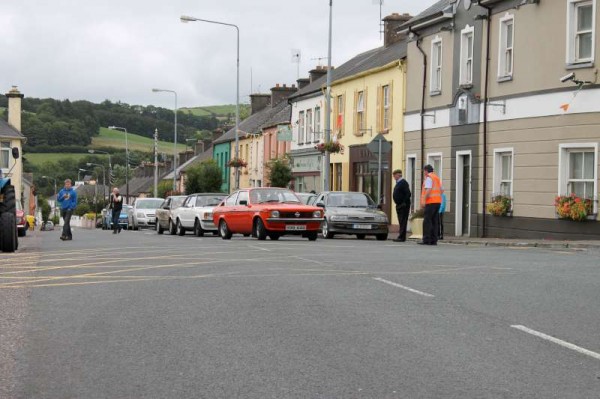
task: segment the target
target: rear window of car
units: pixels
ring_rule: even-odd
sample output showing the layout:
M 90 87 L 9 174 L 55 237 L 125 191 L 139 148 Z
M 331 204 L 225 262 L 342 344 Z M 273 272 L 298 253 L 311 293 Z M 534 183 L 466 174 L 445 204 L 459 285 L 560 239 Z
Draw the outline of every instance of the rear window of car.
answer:
M 198 196 L 196 202 L 196 206 L 216 206 L 220 204 L 221 202 L 225 197 L 224 195 L 219 195 L 221 196 Z
M 160 207 L 164 200 L 160 199 L 156 199 L 158 200 L 138 200 L 136 203 L 136 208 L 139 209 L 156 209 Z

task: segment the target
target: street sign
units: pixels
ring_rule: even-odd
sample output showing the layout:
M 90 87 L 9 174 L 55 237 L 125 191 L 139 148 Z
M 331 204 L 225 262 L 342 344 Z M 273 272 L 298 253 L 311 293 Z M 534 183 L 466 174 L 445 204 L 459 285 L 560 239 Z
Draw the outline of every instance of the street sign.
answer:
M 288 125 L 278 125 L 277 136 L 277 141 L 287 141 L 291 142 L 293 137 L 291 127 Z
M 379 133 L 368 145 L 367 143 L 367 147 L 371 152 L 371 153 L 377 156 L 379 152 L 379 141 L 381 141 L 381 154 L 384 155 L 388 154 L 392 148 L 392 144 L 384 137 L 382 133 Z

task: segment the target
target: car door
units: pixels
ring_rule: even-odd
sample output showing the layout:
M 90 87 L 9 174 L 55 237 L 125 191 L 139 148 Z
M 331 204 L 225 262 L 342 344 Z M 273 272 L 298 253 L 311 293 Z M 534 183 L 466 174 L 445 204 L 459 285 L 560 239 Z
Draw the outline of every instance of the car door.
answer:
M 251 204 L 249 202 L 249 192 L 244 190 L 240 192 L 236 201 L 236 217 L 238 225 L 238 231 L 242 233 L 252 233 L 252 222 L 254 211 Z
M 225 199 L 222 206 L 215 208 L 215 212 L 221 215 L 227 224 L 230 232 L 237 232 L 235 223 L 236 221 L 235 217 L 236 201 L 239 192 L 235 192 Z M 218 227 L 219 220 L 216 220 L 217 226 Z
M 190 196 L 187 200 L 185 205 L 182 210 L 182 215 L 181 222 L 184 227 L 188 229 L 192 228 L 194 223 L 194 208 L 197 200 L 197 196 Z

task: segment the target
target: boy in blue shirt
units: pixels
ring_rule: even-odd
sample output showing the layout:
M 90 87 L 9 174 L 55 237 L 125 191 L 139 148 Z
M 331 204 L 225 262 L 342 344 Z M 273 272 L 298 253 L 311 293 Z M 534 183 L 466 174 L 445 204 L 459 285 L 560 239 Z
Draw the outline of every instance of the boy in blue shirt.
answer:
M 57 200 L 61 206 L 61 215 L 64 220 L 64 224 L 61 237 L 59 238 L 62 240 L 72 240 L 72 233 L 70 225 L 70 221 L 74 210 L 77 204 L 77 194 L 75 190 L 72 186 L 72 183 L 70 179 L 66 179 L 65 182 L 64 188 L 60 190 L 57 196 Z
M 446 196 L 444 192 L 442 194 L 442 202 L 439 209 L 439 240 L 443 240 L 444 231 L 443 220 L 443 216 L 445 212 L 446 204 Z

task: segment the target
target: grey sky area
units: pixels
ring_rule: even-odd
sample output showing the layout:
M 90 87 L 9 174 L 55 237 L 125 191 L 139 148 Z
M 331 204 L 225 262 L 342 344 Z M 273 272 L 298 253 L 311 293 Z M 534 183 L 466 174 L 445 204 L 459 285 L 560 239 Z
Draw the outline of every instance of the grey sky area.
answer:
M 152 93 L 151 88 L 156 87 L 178 91 L 179 106 L 191 106 L 235 103 L 235 76 L 236 37 L 234 28 L 197 22 L 184 24 L 178 19 L 183 15 L 237 24 L 240 29 L 240 101 L 247 102 L 250 92 L 265 92 L 276 83 L 293 84 L 297 77 L 297 64 L 292 62 L 292 49 L 299 49 L 301 53 L 300 76 L 307 76 L 307 71 L 319 63 L 316 58 L 327 56 L 328 0 L 54 0 L 1 0 L 0 5 L 0 47 L 3 55 L 0 67 L 0 90 L 7 91 L 11 85 L 17 85 L 26 96 L 75 100 L 82 99 L 98 102 L 106 99 L 134 104 L 151 104 L 172 108 L 174 99 L 165 93 Z M 382 45 L 379 30 L 380 0 L 333 0 L 333 46 L 332 65 L 338 64 L 361 52 Z M 436 0 L 383 0 L 382 16 L 395 12 L 415 15 L 433 4 Z

